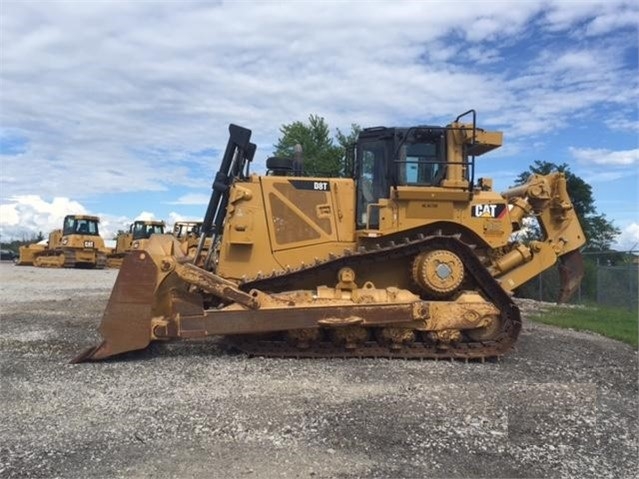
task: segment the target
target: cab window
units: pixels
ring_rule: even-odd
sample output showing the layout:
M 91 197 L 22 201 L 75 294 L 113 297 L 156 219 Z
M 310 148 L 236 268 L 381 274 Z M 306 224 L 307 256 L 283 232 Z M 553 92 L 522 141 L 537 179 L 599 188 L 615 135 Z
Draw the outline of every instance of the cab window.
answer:
M 397 162 L 398 166 L 398 184 L 403 185 L 437 185 L 443 175 L 443 166 L 439 157 L 437 144 L 433 143 L 406 143 L 401 146 Z

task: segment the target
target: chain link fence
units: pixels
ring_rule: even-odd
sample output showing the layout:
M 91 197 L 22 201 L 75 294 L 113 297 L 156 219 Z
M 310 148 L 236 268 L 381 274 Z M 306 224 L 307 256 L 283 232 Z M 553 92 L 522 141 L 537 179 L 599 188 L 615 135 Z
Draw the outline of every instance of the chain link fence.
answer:
M 637 311 L 639 307 L 639 264 L 633 255 L 626 256 L 623 262 L 610 261 L 609 257 L 612 253 L 585 254 L 585 275 L 579 288 L 569 302 L 576 304 L 597 304 Z M 555 267 L 544 272 L 518 288 L 515 296 L 543 301 L 556 302 L 560 288 L 559 268 Z

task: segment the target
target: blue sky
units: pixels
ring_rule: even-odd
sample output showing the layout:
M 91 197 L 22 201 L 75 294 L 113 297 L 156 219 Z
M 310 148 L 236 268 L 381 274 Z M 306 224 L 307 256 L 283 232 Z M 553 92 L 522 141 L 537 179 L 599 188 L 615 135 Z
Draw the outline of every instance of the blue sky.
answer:
M 3 240 L 58 228 L 64 214 L 85 212 L 100 215 L 105 238 L 136 218 L 201 219 L 231 122 L 250 128 L 258 148 L 253 170 L 260 172 L 278 139 L 280 126 L 318 113 L 334 129 L 348 130 L 351 124 L 398 126 L 448 123 L 462 111 L 477 109 L 479 126 L 504 131 L 504 147 L 478 160 L 477 176 L 493 177 L 497 189 L 506 189 L 535 159 L 565 164 L 592 185 L 597 207 L 623 231 L 616 245 L 623 250 L 639 246 L 638 176 L 639 154 L 638 3 L 607 1 L 534 2 L 249 2 L 1 2 L 0 6 L 0 235 Z

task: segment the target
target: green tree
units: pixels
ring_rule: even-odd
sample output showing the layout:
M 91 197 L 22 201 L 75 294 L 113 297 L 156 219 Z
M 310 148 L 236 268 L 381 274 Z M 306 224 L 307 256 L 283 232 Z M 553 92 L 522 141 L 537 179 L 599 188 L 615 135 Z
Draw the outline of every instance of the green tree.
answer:
M 516 179 L 516 185 L 524 184 L 531 173 L 546 175 L 554 171 L 561 172 L 565 174 L 570 197 L 587 239 L 586 250 L 591 251 L 604 251 L 609 249 L 612 242 L 620 232 L 604 215 L 597 212 L 591 186 L 582 179 L 571 172 L 565 163 L 559 165 L 549 162 L 537 160 L 529 167 L 529 171 L 523 172 Z
M 282 136 L 274 147 L 274 156 L 293 157 L 295 144 L 301 144 L 303 153 L 303 171 L 306 176 L 342 176 L 345 172 L 345 158 L 348 145 L 354 143 L 360 130 L 357 125 L 352 125 L 350 133 L 344 134 L 338 128 L 336 136 L 337 140 L 337 145 L 331 136 L 329 127 L 323 117 L 311 114 L 307 123 L 299 121 L 284 125 L 280 129 Z
M 349 133 L 345 134 L 338 128 L 336 132 L 336 137 L 344 159 L 342 163 L 343 167 L 342 171 L 340 172 L 340 176 L 349 176 L 352 172 L 354 157 L 355 154 L 354 149 L 356 142 L 361 131 L 361 127 L 355 123 L 351 124 L 351 129 Z

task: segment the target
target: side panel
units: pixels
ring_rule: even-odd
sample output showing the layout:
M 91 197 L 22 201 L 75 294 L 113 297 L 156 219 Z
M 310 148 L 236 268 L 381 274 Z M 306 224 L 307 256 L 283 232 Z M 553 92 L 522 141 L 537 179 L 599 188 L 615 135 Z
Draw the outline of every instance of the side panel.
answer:
M 380 201 L 380 235 L 392 234 L 443 221 L 457 223 L 471 230 L 493 248 L 501 247 L 507 244 L 512 233 L 512 227 L 509 215 L 509 208 L 505 199 L 496 192 L 488 191 L 475 192 L 471 198 L 468 192 L 456 191 L 433 187 L 399 187 L 397 192 L 391 200 Z M 375 236 L 375 231 L 364 231 L 362 236 Z
M 273 255 L 283 268 L 299 266 L 304 263 L 309 264 L 317 259 L 322 260 L 328 258 L 332 252 L 341 252 L 345 248 L 352 248 L 354 244 L 354 186 L 352 180 L 319 178 L 261 177 L 266 208 L 266 213 Z
M 332 242 L 337 240 L 337 234 L 335 222 L 335 213 L 331 193 L 330 182 L 326 180 L 270 176 L 261 178 L 271 241 L 273 252 L 314 244 Z
M 331 253 L 354 248 L 354 186 L 352 180 L 342 179 L 302 178 L 277 176 L 253 176 L 249 182 L 235 183 L 231 189 L 218 260 L 217 274 L 230 279 L 252 278 L 259 274 L 266 275 L 289 268 L 296 268 L 314 261 L 327 259 Z
M 473 200 L 463 212 L 461 222 L 472 230 L 494 248 L 504 246 L 508 243 L 513 232 L 512 225 L 509 213 L 509 206 L 504 198 L 496 192 L 487 191 L 477 193 L 473 196 Z
M 266 176 L 261 178 L 270 234 L 274 252 L 316 244 L 342 241 L 352 242 L 354 238 L 354 183 L 350 179 L 304 178 Z
M 258 177 L 254 176 L 248 182 L 236 183 L 231 186 L 226 218 L 224 222 L 216 272 L 226 278 L 239 280 L 245 277 L 253 277 L 259 273 L 268 274 L 275 270 L 281 270 L 281 266 L 277 263 L 272 254 L 269 234 L 260 182 Z

